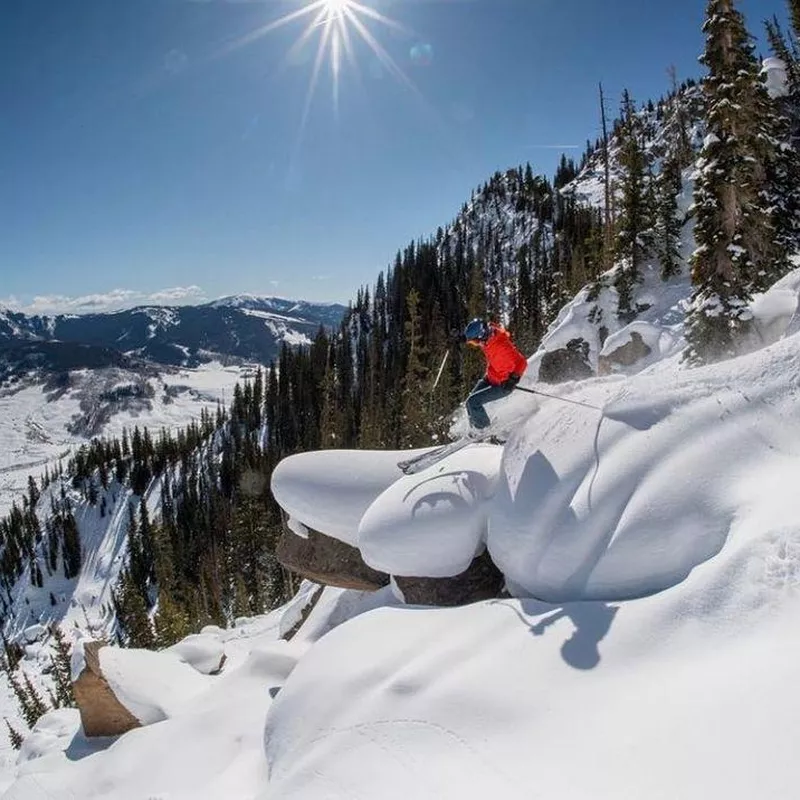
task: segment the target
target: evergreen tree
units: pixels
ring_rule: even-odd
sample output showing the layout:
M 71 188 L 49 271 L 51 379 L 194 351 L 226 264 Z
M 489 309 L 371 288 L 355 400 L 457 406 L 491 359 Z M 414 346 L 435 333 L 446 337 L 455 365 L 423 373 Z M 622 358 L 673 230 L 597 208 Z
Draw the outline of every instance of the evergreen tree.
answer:
M 29 728 L 33 728 L 36 723 L 49 709 L 39 690 L 34 686 L 29 676 L 23 670 L 21 681 L 15 672 L 7 671 L 7 678 L 19 707 L 22 717 Z
M 406 342 L 408 350 L 407 364 L 402 391 L 402 415 L 403 427 L 400 444 L 404 447 L 418 446 L 430 443 L 430 420 L 426 400 L 429 394 L 427 383 L 429 372 L 427 365 L 427 348 L 424 343 L 420 310 L 420 294 L 415 288 L 408 293 L 408 319 L 406 323 Z
M 661 170 L 656 181 L 655 194 L 655 203 L 654 249 L 661 266 L 661 278 L 666 281 L 680 272 L 682 261 L 680 251 L 682 225 L 678 205 L 678 196 L 682 188 L 682 175 L 678 156 L 670 154 L 664 158 Z
M 320 389 L 322 397 L 322 407 L 320 423 L 320 443 L 322 448 L 332 448 L 344 446 L 344 422 L 340 400 L 333 346 L 328 346 L 324 377 Z
M 619 150 L 618 160 L 623 172 L 621 184 L 621 197 L 615 242 L 615 254 L 617 265 L 614 285 L 618 293 L 618 315 L 622 318 L 630 317 L 633 310 L 632 305 L 634 287 L 641 279 L 641 269 L 652 250 L 653 203 L 650 182 L 650 159 L 645 147 L 643 121 L 626 89 L 623 96 L 622 122 L 618 132 Z
M 184 638 L 192 632 L 191 620 L 188 613 L 173 599 L 167 588 L 162 588 L 159 594 L 159 600 L 158 609 L 154 618 L 154 626 L 156 631 L 154 644 L 159 649 L 168 647 Z
M 124 643 L 131 647 L 148 649 L 154 647 L 155 639 L 148 615 L 147 606 L 139 588 L 133 580 L 129 571 L 125 570 L 120 577 L 117 591 L 113 594 L 116 611 L 117 623 L 124 638 Z
M 76 703 L 72 687 L 71 666 L 71 650 L 66 638 L 58 625 L 50 625 L 50 632 L 53 638 L 53 648 L 55 652 L 52 657 L 53 667 L 52 674 L 55 686 L 56 707 L 75 707 Z
M 699 172 L 695 188 L 696 249 L 692 257 L 693 298 L 686 325 L 688 346 L 686 357 L 692 363 L 701 363 L 735 355 L 737 338 L 751 327 L 746 305 L 754 292 L 765 289 L 786 264 L 785 241 L 771 220 L 772 190 L 769 181 L 769 163 L 776 160 L 777 143 L 773 135 L 775 112 L 764 86 L 742 15 L 734 8 L 733 0 L 709 0 L 704 27 L 707 42 L 702 60 L 710 72 L 703 82 L 707 119 L 707 136 L 698 164 Z
M 19 750 L 24 742 L 24 736 L 12 726 L 8 719 L 4 717 L 11 745 L 14 750 Z

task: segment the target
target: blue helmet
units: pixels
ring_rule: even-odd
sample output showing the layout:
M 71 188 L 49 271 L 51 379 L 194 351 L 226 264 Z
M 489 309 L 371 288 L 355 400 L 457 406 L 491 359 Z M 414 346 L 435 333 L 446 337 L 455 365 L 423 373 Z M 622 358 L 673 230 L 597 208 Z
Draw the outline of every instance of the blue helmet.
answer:
M 490 330 L 485 320 L 480 318 L 476 318 L 469 322 L 465 329 L 464 334 L 466 341 L 478 341 L 485 342 L 489 337 Z

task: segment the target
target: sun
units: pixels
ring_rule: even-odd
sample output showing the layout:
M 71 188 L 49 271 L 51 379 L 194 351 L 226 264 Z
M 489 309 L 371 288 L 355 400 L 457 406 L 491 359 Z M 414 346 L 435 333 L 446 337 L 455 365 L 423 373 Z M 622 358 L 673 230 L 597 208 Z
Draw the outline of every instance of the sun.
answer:
M 324 6 L 328 15 L 334 17 L 343 15 L 351 4 L 350 0 L 324 0 Z
M 320 77 L 326 64 L 331 78 L 333 112 L 338 119 L 340 80 L 344 60 L 348 62 L 355 73 L 359 72 L 354 43 L 363 42 L 384 70 L 413 94 L 423 105 L 428 106 L 420 91 L 377 38 L 375 31 L 379 25 L 409 38 L 416 37 L 414 31 L 379 12 L 368 4 L 373 0 L 291 0 L 300 7 L 257 28 L 232 42 L 216 55 L 223 56 L 255 42 L 277 29 L 304 20 L 305 24 L 296 40 L 290 47 L 284 58 L 283 69 L 302 60 L 300 56 L 311 41 L 316 41 L 317 45 L 295 146 L 295 157 L 299 151 Z
M 398 22 L 382 14 L 361 0 L 300 0 L 302 6 L 246 34 L 226 47 L 219 55 L 223 55 L 252 43 L 273 31 L 302 19 L 306 20 L 306 25 L 287 54 L 285 64 L 290 62 L 313 38 L 319 37 L 301 127 L 301 131 L 304 126 L 323 66 L 327 63 L 331 74 L 334 109 L 338 116 L 340 74 L 344 58 L 357 68 L 353 45 L 356 38 L 364 42 L 389 74 L 416 93 L 416 87 L 379 41 L 368 24 L 378 24 L 412 37 L 413 32 Z

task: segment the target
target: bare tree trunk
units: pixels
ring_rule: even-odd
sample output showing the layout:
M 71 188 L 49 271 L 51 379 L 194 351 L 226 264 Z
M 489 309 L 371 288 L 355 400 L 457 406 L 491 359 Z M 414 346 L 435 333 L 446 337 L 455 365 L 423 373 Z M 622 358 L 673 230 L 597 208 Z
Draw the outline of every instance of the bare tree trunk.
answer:
M 604 269 L 610 269 L 613 262 L 613 239 L 612 230 L 613 216 L 610 168 L 610 162 L 605 102 L 602 83 L 599 83 L 599 90 L 602 130 L 602 139 L 604 170 L 604 198 L 605 202 L 604 217 Z

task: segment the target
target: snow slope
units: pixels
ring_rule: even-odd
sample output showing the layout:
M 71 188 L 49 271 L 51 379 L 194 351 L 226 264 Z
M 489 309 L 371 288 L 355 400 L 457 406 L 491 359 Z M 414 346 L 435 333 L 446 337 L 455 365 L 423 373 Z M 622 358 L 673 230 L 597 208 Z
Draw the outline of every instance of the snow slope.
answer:
M 800 699 L 793 688 L 800 651 L 796 629 L 797 597 L 778 608 L 745 614 L 738 603 L 725 610 L 704 602 L 702 575 L 692 585 L 645 600 L 611 605 L 599 602 L 551 606 L 531 601 L 495 601 L 458 609 L 379 610 L 346 624 L 318 643 L 298 665 L 267 716 L 265 740 L 271 779 L 258 798 L 445 798 L 559 798 L 563 800 L 666 800 L 715 797 L 728 800 L 795 797 L 800 769 L 794 756 Z
M 438 494 L 470 472 L 496 488 L 479 503 L 486 543 L 516 596 L 454 609 L 404 607 L 386 589 L 372 594 L 327 589 L 292 641 L 281 641 L 314 589 L 307 583 L 294 603 L 264 618 L 240 620 L 232 631 L 208 630 L 204 635 L 223 643 L 228 659 L 220 675 L 203 677 L 195 696 L 162 712 L 167 719 L 109 742 L 86 742 L 74 714 L 58 712 L 43 719 L 24 747 L 8 800 L 87 798 L 238 798 L 258 800 L 320 800 L 324 798 L 485 798 L 489 792 L 511 798 L 558 798 L 562 800 L 753 800 L 792 800 L 800 783 L 796 746 L 800 730 L 800 696 L 795 688 L 800 659 L 800 499 L 800 334 L 795 333 L 755 353 L 715 366 L 690 371 L 671 358 L 631 377 L 613 376 L 559 388 L 568 398 L 600 407 L 598 411 L 543 398 L 503 449 L 470 446 L 455 460 L 382 488 L 378 480 L 363 518 L 397 519 L 397 542 L 378 535 L 370 543 L 374 557 L 410 568 L 457 559 L 475 545 L 475 529 L 461 517 L 438 517 L 420 500 L 429 483 Z M 175 656 L 169 653 L 169 666 L 152 656 L 145 676 L 122 658 L 114 681 L 139 692 L 149 683 L 168 689 Z M 363 470 L 350 473 L 342 460 L 325 503 L 334 520 L 349 514 L 348 473 L 364 500 Z M 304 461 L 313 490 L 330 467 L 315 468 L 310 453 Z M 293 471 L 293 498 L 302 501 L 302 471 Z M 423 508 L 419 531 L 405 515 L 416 506 Z

